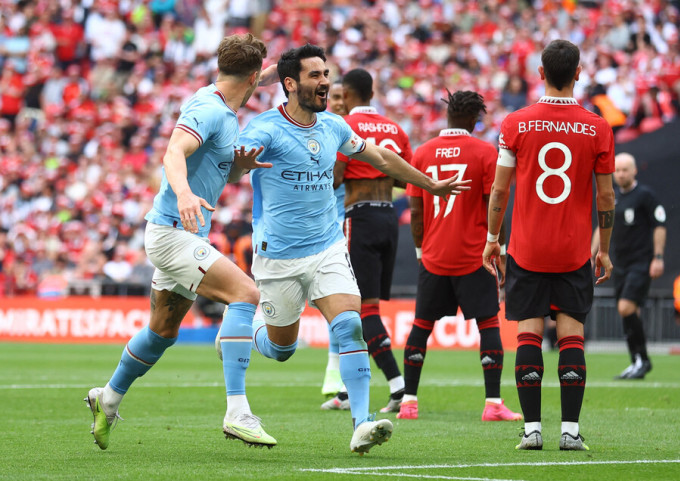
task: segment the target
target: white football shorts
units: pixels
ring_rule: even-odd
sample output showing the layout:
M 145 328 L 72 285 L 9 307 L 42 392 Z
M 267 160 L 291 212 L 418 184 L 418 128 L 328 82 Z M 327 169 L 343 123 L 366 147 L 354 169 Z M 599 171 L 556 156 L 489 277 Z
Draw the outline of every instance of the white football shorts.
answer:
M 164 290 L 175 292 L 191 300 L 195 300 L 197 296 L 196 291 L 205 274 L 215 261 L 223 255 L 210 244 L 207 239 L 174 227 L 155 224 L 148 221 L 146 228 L 144 241 L 146 253 L 152 264 L 156 267 L 152 281 L 152 288 L 159 291 Z
M 316 307 L 313 301 L 333 294 L 348 294 L 361 296 L 351 265 L 345 239 L 343 239 L 320 253 L 308 257 L 292 259 L 271 259 L 257 255 L 253 256 L 252 271 L 256 284 L 260 292 L 260 304 L 266 324 L 281 327 L 291 325 L 299 319 L 307 300 L 311 307 Z

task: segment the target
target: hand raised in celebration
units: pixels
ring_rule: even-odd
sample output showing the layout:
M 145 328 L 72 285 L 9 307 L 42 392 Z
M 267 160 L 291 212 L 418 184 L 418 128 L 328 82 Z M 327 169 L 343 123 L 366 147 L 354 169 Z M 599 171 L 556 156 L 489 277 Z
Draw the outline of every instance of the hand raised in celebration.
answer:
M 240 149 L 234 149 L 234 162 L 237 167 L 244 170 L 252 170 L 258 168 L 270 168 L 274 165 L 270 163 L 262 163 L 256 160 L 257 158 L 263 150 L 264 146 L 257 149 L 253 148 L 246 152 L 244 146 L 241 146 Z
M 434 185 L 428 190 L 431 194 L 447 198 L 450 195 L 457 195 L 465 191 L 470 190 L 470 186 L 471 180 L 458 181 L 459 175 L 458 173 L 450 178 L 434 182 Z

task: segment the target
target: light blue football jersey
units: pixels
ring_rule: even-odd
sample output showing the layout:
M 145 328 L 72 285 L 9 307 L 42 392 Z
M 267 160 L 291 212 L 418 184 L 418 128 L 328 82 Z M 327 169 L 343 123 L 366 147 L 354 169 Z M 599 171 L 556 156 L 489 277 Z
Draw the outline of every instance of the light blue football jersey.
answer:
M 345 204 L 346 188 L 343 182 L 336 190 L 335 188 L 334 194 L 336 198 L 336 209 L 339 222 L 343 222 L 345 217 Z
M 253 248 L 255 253 L 264 257 L 280 259 L 299 258 L 317 254 L 344 238 L 339 224 L 333 187 L 333 169 L 338 151 L 349 156 L 365 150 L 365 141 L 355 134 L 342 117 L 326 111 L 317 113 L 315 122 L 306 126 L 297 122 L 288 115 L 283 104 L 254 117 L 241 134 L 240 141 L 247 149 L 265 147 L 258 161 L 273 163 L 272 169 L 256 169 L 251 172 L 251 182 L 254 190 L 253 207 Z
M 213 83 L 198 90 L 183 106 L 175 128 L 181 129 L 195 137 L 199 143 L 199 148 L 187 158 L 187 179 L 192 192 L 199 197 L 204 198 L 210 205 L 215 206 L 226 184 L 234 159 L 234 149 L 238 141 L 239 127 L 236 113 L 227 105 L 223 95 Z M 168 181 L 163 167 L 162 183 L 159 191 L 154 200 L 152 209 L 146 214 L 145 219 L 152 223 L 182 228 L 181 222 L 177 206 L 177 198 Z M 198 224 L 199 229 L 198 236 L 207 237 L 210 230 L 211 212 L 202 207 L 202 213 L 206 223 L 203 228 Z

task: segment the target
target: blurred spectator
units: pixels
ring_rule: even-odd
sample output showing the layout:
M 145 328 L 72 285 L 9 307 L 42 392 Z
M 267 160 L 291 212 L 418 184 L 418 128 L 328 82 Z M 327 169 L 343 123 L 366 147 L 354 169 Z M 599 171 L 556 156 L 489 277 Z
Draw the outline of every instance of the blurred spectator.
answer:
M 365 67 L 376 79 L 372 105 L 402 125 L 415 148 L 443 128 L 440 104 L 447 87 L 482 92 L 489 112 L 478 124 L 476 135 L 497 143 L 499 125 L 507 113 L 536 101 L 544 93 L 537 70 L 544 45 L 557 36 L 580 43 L 583 71 L 574 91 L 578 100 L 620 126 L 617 137 L 629 139 L 659 127 L 678 114 L 680 87 L 680 55 L 678 2 L 607 0 L 595 2 L 563 2 L 388 0 L 363 1 L 203 0 L 73 0 L 56 2 L 31 0 L 0 2 L 0 274 L 9 286 L 13 261 L 21 256 L 41 276 L 54 270 L 57 258 L 63 258 L 69 282 L 100 282 L 105 278 L 104 267 L 120 245 L 128 245 L 132 275 L 149 267 L 139 258 L 145 224 L 143 218 L 158 188 L 163 154 L 183 100 L 200 86 L 213 82 L 216 69 L 215 46 L 224 35 L 249 29 L 266 40 L 269 52 L 268 64 L 276 61 L 284 50 L 308 41 L 326 47 L 333 78 L 354 67 Z M 253 193 L 247 180 L 227 187 L 218 202 L 211 240 L 247 271 L 251 261 L 249 219 Z M 242 121 L 285 100 L 279 85 L 258 89 L 242 112 Z

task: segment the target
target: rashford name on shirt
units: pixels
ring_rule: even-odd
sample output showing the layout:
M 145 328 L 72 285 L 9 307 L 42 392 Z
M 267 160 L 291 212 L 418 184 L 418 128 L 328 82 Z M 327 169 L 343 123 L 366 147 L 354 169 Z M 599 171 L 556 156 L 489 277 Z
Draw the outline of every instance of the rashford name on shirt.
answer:
M 544 120 L 530 120 L 518 122 L 518 133 L 524 133 L 534 131 L 557 132 L 572 133 L 593 136 L 597 136 L 596 126 L 589 124 L 578 122 L 571 122 Z
M 362 132 L 377 133 L 383 133 L 398 134 L 398 130 L 396 126 L 392 124 L 384 123 L 358 122 L 357 125 L 358 130 Z

